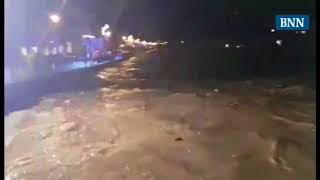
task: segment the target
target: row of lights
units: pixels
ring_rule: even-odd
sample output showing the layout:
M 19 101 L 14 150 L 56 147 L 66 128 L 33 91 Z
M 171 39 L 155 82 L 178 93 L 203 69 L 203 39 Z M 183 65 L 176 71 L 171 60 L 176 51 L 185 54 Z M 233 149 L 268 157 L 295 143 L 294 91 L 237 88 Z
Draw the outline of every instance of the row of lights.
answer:
M 129 44 L 134 47 L 134 43 L 135 44 L 146 46 L 155 46 L 161 44 L 161 45 L 165 45 L 169 42 L 154 42 L 140 41 L 140 39 L 134 39 L 133 35 L 129 35 L 128 37 L 124 36 L 123 35 L 122 40 L 128 44 Z M 107 24 L 105 24 L 101 29 L 101 35 L 107 38 L 111 37 L 112 33 L 110 30 L 110 26 Z M 51 14 L 49 17 L 49 18 L 52 22 L 56 24 L 60 22 L 61 21 L 61 17 L 57 14 Z M 62 46 L 57 47 L 53 47 L 51 53 L 55 55 L 56 53 L 57 55 L 57 49 L 59 49 L 59 52 L 62 53 L 64 52 L 64 47 Z M 21 50 L 21 54 L 24 56 L 28 56 L 28 51 L 26 47 L 22 47 Z M 90 39 L 95 39 L 96 37 L 97 36 L 86 34 L 81 36 L 83 37 L 81 38 Z M 67 42 L 67 48 L 66 48 L 68 53 L 72 53 L 71 43 L 69 42 Z M 32 47 L 32 54 L 34 54 L 38 53 L 38 47 Z M 45 48 L 43 53 L 46 55 L 49 55 L 50 53 L 49 49 L 47 48 Z M 124 47 L 126 45 L 122 44 L 121 43 L 120 47 Z
M 234 46 L 238 49 L 239 48 L 243 47 L 245 46 L 241 44 L 239 45 Z M 227 43 L 226 45 L 225 43 L 225 48 L 229 48 L 230 46 L 231 45 Z
M 91 35 L 82 35 L 82 38 L 95 39 L 96 37 L 97 36 Z
M 277 46 L 282 46 L 283 42 L 283 40 L 276 40 L 276 42 L 275 42 Z M 297 31 L 294 33 L 299 34 L 305 34 L 308 32 L 304 31 Z M 225 48 L 229 48 L 231 46 L 229 44 L 225 44 Z M 273 33 L 275 32 L 275 29 L 271 28 L 273 29 L 270 29 L 270 32 Z M 242 47 L 242 45 L 237 45 L 236 48 L 238 48 Z
M 278 46 L 282 46 L 283 40 L 276 40 L 276 45 Z M 235 47 L 238 49 L 242 47 L 244 47 L 244 45 L 236 45 Z M 230 46 L 231 45 L 227 43 L 226 45 L 225 43 L 225 48 L 229 48 Z
M 66 45 L 66 49 L 64 45 L 61 45 L 57 47 L 53 47 L 50 49 L 47 47 L 42 50 L 43 54 L 47 56 L 51 54 L 55 55 L 59 53 L 62 54 L 65 52 L 65 48 L 67 53 L 72 53 L 72 44 L 71 42 L 67 42 Z M 38 47 L 34 46 L 32 47 L 31 48 L 31 52 L 28 52 L 28 48 L 24 47 L 21 47 L 21 54 L 24 56 L 33 55 L 39 53 Z
M 107 37 L 107 38 L 111 37 L 112 33 L 110 30 L 110 26 L 107 24 L 105 24 L 102 28 L 101 26 L 101 31 L 100 31 L 102 36 Z M 82 38 L 87 39 L 95 39 L 96 37 L 97 36 L 86 34 L 82 35 Z
M 134 39 L 132 35 L 128 36 L 129 37 L 123 36 L 121 39 L 127 43 L 131 44 L 131 46 L 134 46 L 134 44 L 140 44 L 144 46 L 148 46 L 147 45 L 151 46 L 155 46 L 159 44 L 159 43 L 153 42 L 140 41 L 140 39 Z M 101 29 L 101 34 L 105 37 L 110 37 L 112 34 L 110 30 L 109 31 L 110 27 L 108 24 L 105 24 Z M 61 18 L 59 15 L 55 14 L 51 14 L 49 17 L 52 22 L 55 23 L 59 23 L 61 19 Z M 84 35 L 81 37 L 91 39 L 96 38 L 95 36 L 91 35 Z M 276 44 L 279 46 L 282 46 L 282 40 L 276 40 Z M 296 34 L 306 34 L 306 31 L 296 31 Z M 273 29 L 270 29 L 271 33 L 275 33 L 275 29 L 271 28 Z M 37 48 L 35 47 L 33 47 L 34 52 L 37 52 Z M 225 44 L 225 48 L 229 48 L 229 44 Z M 25 52 L 22 54 L 26 54 L 27 50 L 25 49 L 21 52 Z M 242 47 L 242 45 L 237 45 L 236 48 L 238 48 Z M 164 43 L 160 43 L 164 45 L 168 43 L 166 42 L 162 42 Z M 179 43 L 184 44 L 184 40 Z M 121 43 L 120 47 L 124 47 L 123 43 L 122 45 Z
M 308 32 L 304 31 L 295 31 L 296 34 L 306 34 Z M 272 28 L 271 30 L 270 28 L 270 32 L 274 33 L 275 31 L 276 30 Z
M 63 45 L 59 45 L 61 46 L 51 48 L 51 53 L 48 47 L 44 48 L 42 52 L 43 52 L 43 54 L 47 56 L 51 54 L 55 55 L 59 53 L 58 52 L 62 54 L 64 51 L 65 47 Z M 22 56 L 28 57 L 26 56 L 33 55 L 39 53 L 38 47 L 37 46 L 33 46 L 32 48 L 31 46 L 31 52 L 29 51 L 28 53 L 28 48 L 26 47 L 21 47 L 20 51 Z M 61 19 L 61 16 L 58 14 L 49 14 L 49 19 L 53 24 L 57 24 L 60 23 Z M 71 42 L 66 42 L 66 52 L 68 53 L 72 53 L 72 46 Z M 53 42 L 51 41 L 50 41 L 51 43 Z
M 142 42 L 141 40 L 137 38 L 138 39 L 134 39 L 133 35 L 128 35 L 130 36 L 122 36 L 122 40 L 126 43 L 131 46 L 134 46 L 135 44 L 139 45 L 148 46 L 156 46 L 160 44 L 163 45 L 167 44 L 169 42 L 148 42 L 144 40 Z M 124 47 L 124 45 L 121 46 Z

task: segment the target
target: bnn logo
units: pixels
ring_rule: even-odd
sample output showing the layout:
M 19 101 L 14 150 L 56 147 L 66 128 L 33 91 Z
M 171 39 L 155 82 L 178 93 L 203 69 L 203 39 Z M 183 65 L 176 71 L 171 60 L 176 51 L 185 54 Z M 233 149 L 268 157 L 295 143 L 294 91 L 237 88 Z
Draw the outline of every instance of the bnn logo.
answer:
M 293 30 L 298 31 L 296 30 L 301 30 L 306 31 L 304 30 L 309 30 L 309 16 L 307 15 L 277 15 L 276 18 L 276 30 Z

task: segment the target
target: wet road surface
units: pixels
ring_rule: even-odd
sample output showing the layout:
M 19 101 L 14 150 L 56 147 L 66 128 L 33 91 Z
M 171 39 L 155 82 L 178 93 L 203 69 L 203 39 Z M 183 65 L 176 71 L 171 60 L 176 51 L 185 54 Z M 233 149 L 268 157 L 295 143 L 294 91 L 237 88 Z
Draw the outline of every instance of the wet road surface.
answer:
M 191 83 L 182 83 L 155 78 L 162 60 L 159 52 L 149 52 L 119 63 L 118 65 L 97 71 L 94 75 L 99 79 L 99 87 L 89 90 L 78 90 L 45 95 L 38 104 L 24 110 L 12 112 L 5 117 L 5 170 L 7 179 L 28 179 L 32 180 L 55 179 L 71 179 L 80 180 L 103 179 L 121 180 L 125 179 L 150 180 L 187 179 L 198 180 L 271 180 L 315 179 L 315 92 L 303 86 L 297 85 L 287 87 L 265 86 L 251 81 L 241 82 L 208 82 L 211 88 L 200 88 Z

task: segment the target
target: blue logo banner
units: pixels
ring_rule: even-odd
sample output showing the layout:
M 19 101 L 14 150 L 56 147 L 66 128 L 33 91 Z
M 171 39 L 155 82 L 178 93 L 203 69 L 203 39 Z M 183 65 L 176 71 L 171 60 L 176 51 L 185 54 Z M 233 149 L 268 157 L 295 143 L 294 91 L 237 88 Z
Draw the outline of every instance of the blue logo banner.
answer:
M 304 31 L 309 30 L 309 22 L 310 24 L 309 16 L 307 15 L 276 15 L 275 24 L 276 22 L 276 30 L 284 30 L 291 31 L 289 30 L 300 31 Z

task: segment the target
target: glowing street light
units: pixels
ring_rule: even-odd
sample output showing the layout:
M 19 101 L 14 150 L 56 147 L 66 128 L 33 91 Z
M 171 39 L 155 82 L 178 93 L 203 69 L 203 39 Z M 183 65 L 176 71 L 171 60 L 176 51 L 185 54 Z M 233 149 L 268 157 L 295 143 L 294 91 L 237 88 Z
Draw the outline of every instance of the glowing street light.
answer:
M 101 29 L 101 34 L 104 36 L 110 37 L 111 35 L 111 31 L 107 29 L 111 28 L 110 27 L 108 24 L 105 24 Z
M 72 53 L 72 43 L 70 42 L 66 42 L 66 49 L 67 53 Z
M 282 46 L 282 42 L 284 41 L 281 40 L 276 40 L 276 44 L 279 46 Z
M 56 24 L 60 22 L 61 18 L 58 14 L 51 14 L 49 17 L 51 21 L 52 22 Z
M 38 47 L 35 46 L 31 48 L 34 53 L 38 53 Z
M 28 55 L 27 48 L 23 47 L 21 47 L 21 53 L 23 56 L 27 56 Z
M 134 43 L 135 43 L 139 44 L 140 43 L 140 39 L 136 39 L 135 41 L 134 39 Z
M 107 24 L 105 24 L 102 28 L 104 31 L 110 28 L 111 27 Z
M 130 35 L 129 37 L 128 35 L 127 41 L 132 43 L 133 41 L 134 43 L 134 39 L 132 35 Z
M 112 33 L 110 32 L 112 31 L 107 31 L 106 33 L 105 31 L 105 36 L 110 37 Z
M 91 39 L 97 38 L 93 35 L 82 35 L 82 38 L 86 38 Z

